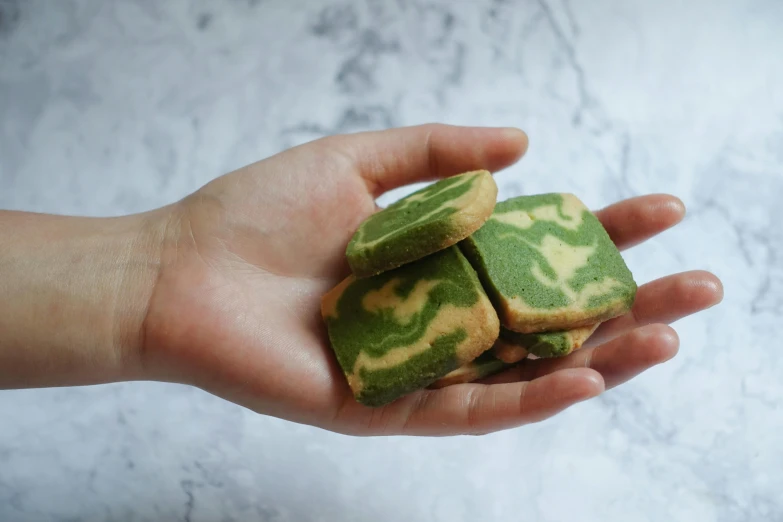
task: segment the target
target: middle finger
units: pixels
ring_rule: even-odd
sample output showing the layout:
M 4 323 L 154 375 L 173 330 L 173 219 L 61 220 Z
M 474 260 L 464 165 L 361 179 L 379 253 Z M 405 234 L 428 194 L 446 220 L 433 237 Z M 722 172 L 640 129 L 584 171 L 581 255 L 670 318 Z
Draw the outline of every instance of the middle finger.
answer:
M 711 273 L 698 270 L 668 276 L 642 285 L 638 291 L 632 309 L 626 314 L 603 323 L 585 344 L 585 347 L 596 346 L 608 341 L 642 326 L 657 323 L 670 323 L 713 306 L 722 301 L 723 289 L 720 280 Z

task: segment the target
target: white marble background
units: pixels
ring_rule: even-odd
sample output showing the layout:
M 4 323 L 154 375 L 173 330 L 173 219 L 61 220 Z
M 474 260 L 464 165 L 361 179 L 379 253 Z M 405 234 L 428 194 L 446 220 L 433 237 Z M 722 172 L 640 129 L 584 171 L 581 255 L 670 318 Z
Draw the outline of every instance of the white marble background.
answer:
M 571 190 L 596 207 L 630 195 L 669 191 L 683 198 L 691 211 L 682 225 L 626 256 L 639 281 L 693 268 L 712 269 L 726 282 L 726 299 L 721 306 L 676 325 L 683 344 L 678 358 L 619 388 L 541 424 L 484 437 L 355 439 L 255 415 L 197 390 L 172 385 L 136 383 L 86 388 L 0 392 L 0 521 L 9 521 L 440 521 L 783 521 L 783 229 L 780 224 L 783 182 L 783 2 L 777 0 L 540 1 L 307 0 L 170 0 L 0 0 L 0 208 L 111 216 L 155 207 L 183 196 L 215 176 L 322 134 L 436 121 L 522 127 L 530 133 L 530 152 L 521 164 L 498 176 L 504 198 L 524 192 Z

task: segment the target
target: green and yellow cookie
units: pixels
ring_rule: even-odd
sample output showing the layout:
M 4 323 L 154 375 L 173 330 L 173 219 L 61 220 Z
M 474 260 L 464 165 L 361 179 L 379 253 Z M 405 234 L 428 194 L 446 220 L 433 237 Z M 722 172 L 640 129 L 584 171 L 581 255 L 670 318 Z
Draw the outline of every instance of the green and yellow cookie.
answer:
M 572 194 L 545 194 L 517 197 L 497 204 L 494 213 L 484 226 L 459 244 L 478 273 L 505 327 L 518 332 L 529 333 L 566 330 L 598 323 L 627 312 L 633 303 L 637 286 L 620 253 L 597 218 Z
M 508 364 L 498 358 L 494 355 L 492 350 L 488 350 L 479 356 L 474 360 L 449 373 L 436 381 L 429 387 L 435 389 L 458 384 L 467 383 L 490 376 L 514 365 Z
M 439 378 L 473 360 L 492 346 L 499 334 L 499 320 L 473 269 L 457 247 L 449 247 L 417 261 L 373 277 L 360 279 L 350 276 L 322 298 L 322 312 L 333 349 L 356 399 L 365 405 L 374 406 L 383 405 L 417 389 L 426 387 Z
M 417 260 L 457 243 L 481 227 L 491 214 L 496 202 L 497 188 L 494 180 L 487 170 L 479 170 L 447 178 L 430 185 L 398 201 L 373 215 L 362 223 L 347 246 L 346 255 L 353 274 L 358 278 L 375 275 Z
M 522 334 L 501 327 L 500 336 L 491 351 L 496 357 L 506 363 L 515 363 L 525 358 L 530 354 L 540 358 L 562 357 L 580 348 L 600 324 L 586 326 L 557 332 L 535 333 Z

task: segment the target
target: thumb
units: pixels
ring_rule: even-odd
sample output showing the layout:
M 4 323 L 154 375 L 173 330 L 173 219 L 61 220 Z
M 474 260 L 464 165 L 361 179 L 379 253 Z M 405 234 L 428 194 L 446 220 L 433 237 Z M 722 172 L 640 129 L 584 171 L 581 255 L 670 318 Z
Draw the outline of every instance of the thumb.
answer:
M 376 197 L 389 190 L 415 182 L 427 181 L 453 175 L 472 170 L 485 169 L 494 172 L 515 163 L 526 151 L 528 143 L 527 135 L 521 130 L 514 128 L 463 127 L 440 124 L 428 124 L 417 126 L 328 137 L 329 143 L 351 159 L 366 182 L 372 194 Z

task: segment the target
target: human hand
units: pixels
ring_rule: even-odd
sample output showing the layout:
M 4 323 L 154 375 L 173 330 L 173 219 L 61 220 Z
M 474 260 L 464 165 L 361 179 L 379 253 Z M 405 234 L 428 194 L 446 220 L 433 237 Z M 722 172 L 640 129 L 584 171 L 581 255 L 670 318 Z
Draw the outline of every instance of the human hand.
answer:
M 374 198 L 392 188 L 481 168 L 496 171 L 516 161 L 526 151 L 527 137 L 519 130 L 424 126 L 325 138 L 290 150 L 216 179 L 188 198 L 159 212 L 163 234 L 162 260 L 144 321 L 139 349 L 140 377 L 191 384 L 261 413 L 344 433 L 360 435 L 388 434 L 439 435 L 491 432 L 545 419 L 674 356 L 678 348 L 677 335 L 665 324 L 718 303 L 722 295 L 721 283 L 709 273 L 695 272 L 673 275 L 640 287 L 632 312 L 602 325 L 587 347 L 562 359 L 530 361 L 484 382 L 416 392 L 381 408 L 367 408 L 354 400 L 330 348 L 320 315 L 320 297 L 348 274 L 344 248 L 359 224 L 377 209 Z M 597 213 L 618 248 L 632 247 L 679 222 L 685 213 L 682 203 L 672 196 L 656 195 L 626 200 Z

